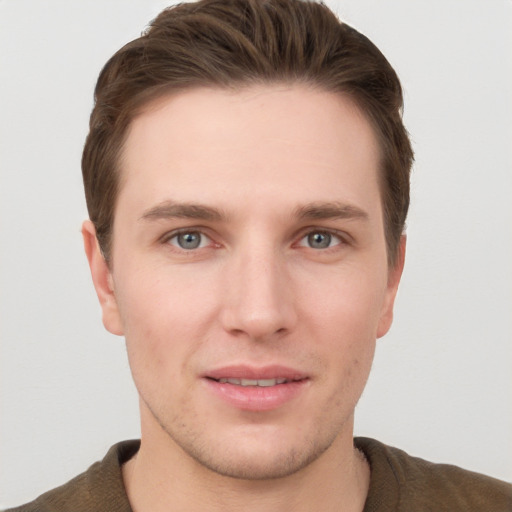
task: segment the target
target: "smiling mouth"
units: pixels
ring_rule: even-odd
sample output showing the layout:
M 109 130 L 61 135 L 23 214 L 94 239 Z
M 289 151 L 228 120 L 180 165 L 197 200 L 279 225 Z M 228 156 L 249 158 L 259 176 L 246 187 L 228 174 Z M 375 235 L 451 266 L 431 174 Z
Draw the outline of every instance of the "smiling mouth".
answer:
M 298 380 L 283 378 L 259 379 L 233 378 L 220 378 L 218 379 L 211 379 L 222 384 L 230 384 L 238 386 L 249 387 L 249 386 L 256 387 L 270 387 L 278 385 L 285 384 L 292 382 L 296 382 L 304 379 L 296 379 Z
M 211 371 L 208 375 L 204 375 L 204 382 L 208 384 L 208 389 L 223 401 L 236 409 L 261 413 L 279 408 L 306 391 L 309 387 L 310 376 L 301 372 L 281 366 L 272 366 L 257 369 L 245 366 L 233 366 Z

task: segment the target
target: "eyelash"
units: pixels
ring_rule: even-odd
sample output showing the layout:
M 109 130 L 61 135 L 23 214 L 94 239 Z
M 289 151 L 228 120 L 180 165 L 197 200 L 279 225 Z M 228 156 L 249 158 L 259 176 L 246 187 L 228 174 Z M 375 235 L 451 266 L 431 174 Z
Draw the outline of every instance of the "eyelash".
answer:
M 316 251 L 325 253 L 334 250 L 340 246 L 349 245 L 348 235 L 344 233 L 334 230 L 315 228 L 309 228 L 300 234 L 298 241 L 293 244 L 294 246 L 305 247 Z M 170 232 L 162 237 L 161 242 L 172 246 L 176 250 L 185 253 L 192 253 L 200 249 L 207 249 L 208 245 L 201 247 L 205 242 L 204 238 L 220 248 L 220 244 L 214 244 L 212 237 L 203 232 L 205 228 L 195 227 L 184 228 Z M 198 247 L 188 248 L 181 247 L 179 243 L 174 244 L 170 242 L 183 234 L 198 234 L 201 238 Z M 312 235 L 321 235 L 330 237 L 328 246 L 316 249 L 308 245 L 301 243 Z M 333 238 L 339 241 L 333 245 L 329 245 Z
M 167 234 L 161 239 L 162 243 L 171 245 L 177 250 L 185 252 L 192 252 L 196 249 L 201 249 L 206 247 L 200 247 L 188 249 L 179 246 L 178 242 L 176 245 L 171 243 L 172 239 L 177 239 L 180 235 L 191 234 L 196 234 L 201 237 L 200 242 L 200 246 L 204 241 L 204 237 L 212 242 L 212 238 L 205 234 L 203 228 L 181 228 L 183 229 L 176 230 L 172 232 Z
M 307 248 L 324 252 L 331 250 L 335 250 L 338 246 L 347 244 L 346 236 L 343 236 L 343 234 L 335 230 L 329 230 L 323 229 L 313 228 L 301 236 L 298 245 L 300 246 L 307 247 Z M 314 235 L 319 235 L 328 237 L 329 245 L 326 247 L 315 248 L 310 245 L 304 245 L 301 243 L 305 240 L 310 243 L 309 237 Z M 336 238 L 338 242 L 333 245 L 329 244 Z

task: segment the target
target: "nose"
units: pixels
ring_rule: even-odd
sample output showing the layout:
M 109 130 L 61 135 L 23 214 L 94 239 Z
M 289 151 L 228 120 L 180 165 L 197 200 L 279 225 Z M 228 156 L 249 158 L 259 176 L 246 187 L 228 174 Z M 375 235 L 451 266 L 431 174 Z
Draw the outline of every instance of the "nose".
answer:
M 284 262 L 271 248 L 261 249 L 257 251 L 248 251 L 244 254 L 240 254 L 231 263 L 226 281 L 226 291 L 221 319 L 224 329 L 238 336 L 244 336 L 252 340 L 264 341 L 291 331 L 294 327 L 297 319 L 294 303 L 295 299 L 291 285 L 291 278 Z

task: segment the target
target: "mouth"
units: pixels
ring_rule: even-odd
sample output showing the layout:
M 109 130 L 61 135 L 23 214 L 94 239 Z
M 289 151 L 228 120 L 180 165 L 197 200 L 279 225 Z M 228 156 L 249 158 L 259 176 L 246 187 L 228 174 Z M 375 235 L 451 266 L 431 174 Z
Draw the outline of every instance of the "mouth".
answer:
M 233 366 L 212 371 L 203 377 L 209 390 L 218 398 L 232 407 L 240 410 L 261 412 L 276 409 L 295 399 L 301 394 L 306 392 L 310 379 L 307 375 L 295 370 L 279 366 L 260 368 L 255 368 L 244 366 Z
M 252 387 L 270 387 L 283 384 L 287 384 L 291 382 L 296 382 L 304 379 L 270 378 L 272 379 L 259 379 L 237 378 L 231 378 L 223 377 L 225 378 L 211 379 L 222 384 L 228 384 L 240 386 L 245 387 L 251 386 Z

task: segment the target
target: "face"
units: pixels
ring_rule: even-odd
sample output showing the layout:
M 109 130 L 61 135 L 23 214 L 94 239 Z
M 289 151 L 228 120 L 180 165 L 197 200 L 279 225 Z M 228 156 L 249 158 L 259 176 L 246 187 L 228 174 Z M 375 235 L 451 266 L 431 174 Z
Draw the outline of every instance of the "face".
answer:
M 377 178 L 379 154 L 372 128 L 352 102 L 342 96 L 298 86 L 256 86 L 235 92 L 216 89 L 195 89 L 156 101 L 131 123 L 121 163 L 122 177 L 115 217 L 111 266 L 107 267 L 94 241 L 92 224 L 83 225 L 87 251 L 107 330 L 125 336 L 131 369 L 141 399 L 142 439 L 216 472 L 241 478 L 270 478 L 294 473 L 351 441 L 353 412 L 368 377 L 377 338 L 389 329 L 401 265 L 388 269 L 381 202 Z

